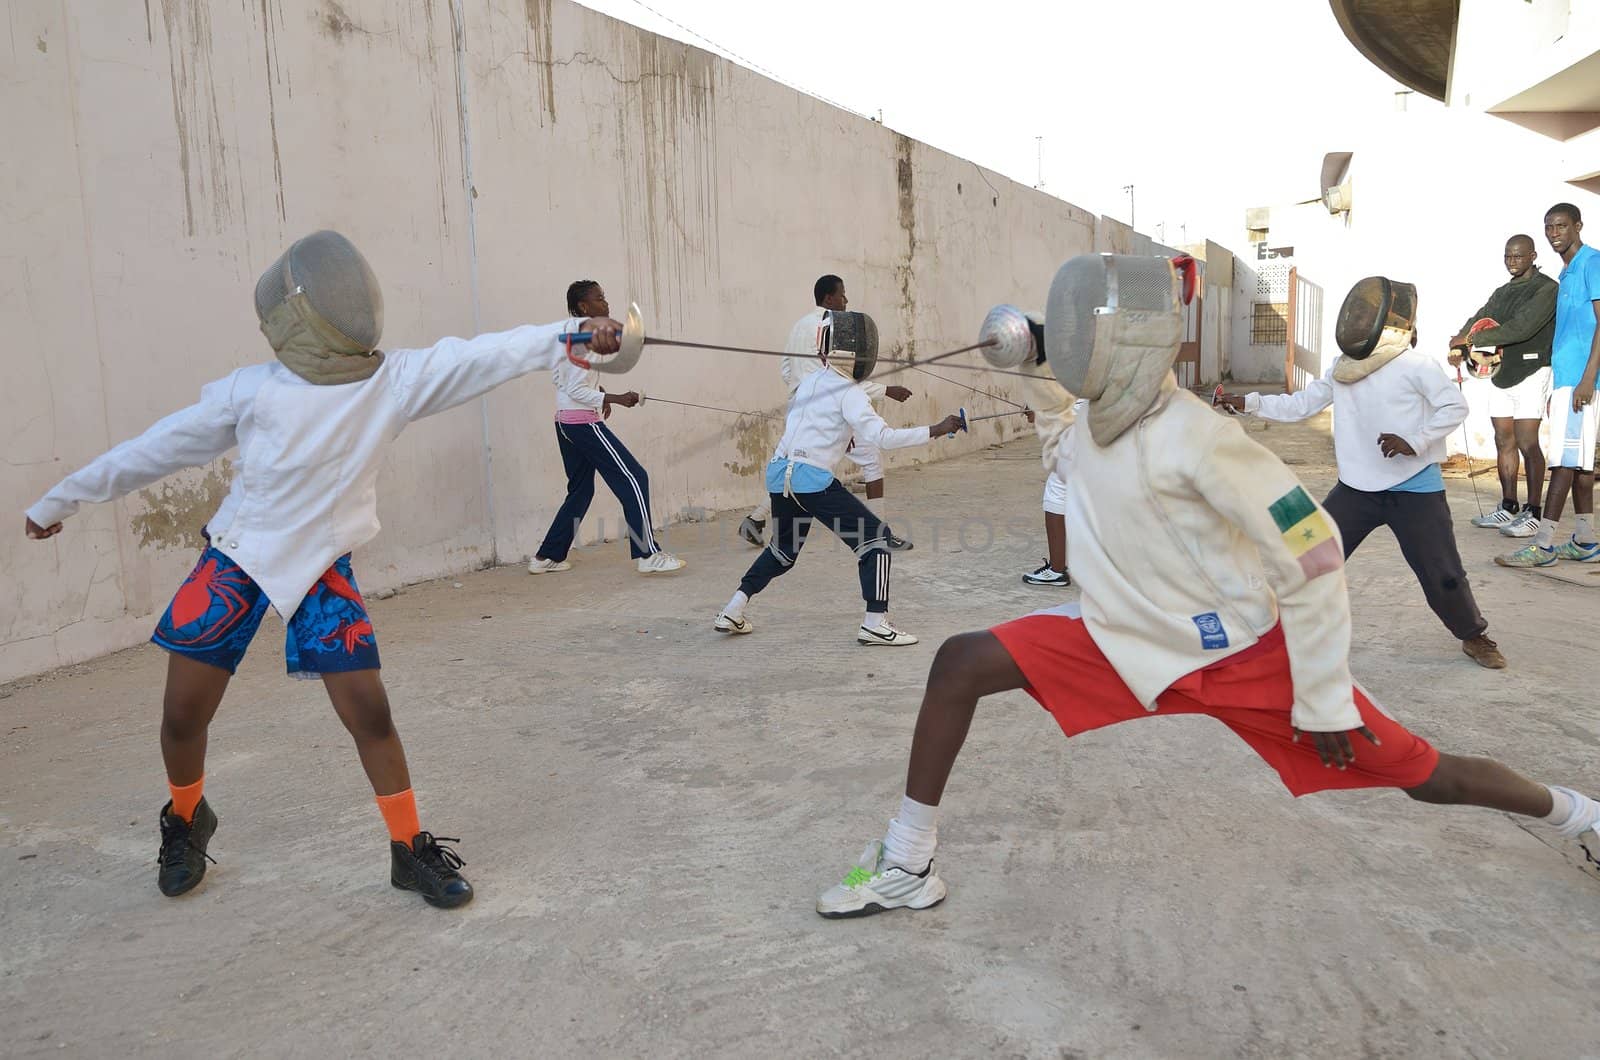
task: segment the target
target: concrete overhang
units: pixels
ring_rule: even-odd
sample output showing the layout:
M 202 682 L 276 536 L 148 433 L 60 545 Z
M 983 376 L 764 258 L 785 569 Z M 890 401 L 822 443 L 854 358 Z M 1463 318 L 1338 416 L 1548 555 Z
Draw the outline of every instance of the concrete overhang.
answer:
M 1556 139 L 1567 140 L 1600 126 L 1600 51 L 1596 51 L 1548 78 L 1489 108 L 1488 112 Z
M 1446 98 L 1455 28 L 1459 10 L 1458 0 L 1330 0 L 1331 10 L 1348 40 L 1372 63 L 1405 86 L 1442 102 Z

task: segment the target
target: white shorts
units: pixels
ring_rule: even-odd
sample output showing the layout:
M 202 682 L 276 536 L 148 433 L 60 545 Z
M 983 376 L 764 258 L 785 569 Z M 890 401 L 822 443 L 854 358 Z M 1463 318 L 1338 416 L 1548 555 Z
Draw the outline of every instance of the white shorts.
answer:
M 875 446 L 862 443 L 857 439 L 848 450 L 846 455 L 862 472 L 864 481 L 870 482 L 884 478 L 880 450 Z
M 1490 385 L 1486 412 L 1490 418 L 1509 418 L 1515 420 L 1543 420 L 1551 389 L 1551 369 L 1546 365 L 1508 389 Z
M 1559 387 L 1552 391 L 1549 403 L 1549 441 L 1546 455 L 1549 468 L 1564 467 L 1587 471 L 1594 470 L 1597 430 L 1600 426 L 1600 404 L 1592 400 L 1579 414 L 1572 410 L 1573 387 Z
M 1066 484 L 1053 469 L 1048 475 L 1044 488 L 1042 505 L 1045 512 L 1050 514 L 1059 515 L 1065 515 L 1066 489 Z

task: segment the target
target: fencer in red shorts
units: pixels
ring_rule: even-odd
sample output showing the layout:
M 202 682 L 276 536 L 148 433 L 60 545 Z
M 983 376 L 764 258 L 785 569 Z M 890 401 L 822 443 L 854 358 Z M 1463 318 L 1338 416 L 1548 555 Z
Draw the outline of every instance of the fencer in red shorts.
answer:
M 1491 760 L 1442 754 L 1386 713 L 1352 680 L 1348 665 L 1351 626 L 1340 539 L 1331 520 L 1278 458 L 1174 382 L 1171 369 L 1182 333 L 1181 306 L 1192 283 L 1192 262 L 1089 254 L 1063 264 L 1052 284 L 1046 317 L 1046 349 L 1062 386 L 1081 397 L 1074 427 L 1059 448 L 1058 475 L 1066 484 L 1067 561 L 1082 590 L 1080 602 L 946 640 L 933 663 L 916 725 L 904 798 L 882 841 L 873 841 L 840 883 L 822 893 L 816 907 L 826 917 L 860 916 L 895 908 L 927 909 L 945 899 L 946 886 L 933 869 L 938 804 L 981 697 L 1019 688 L 1031 693 L 1069 736 L 1139 717 L 1204 713 L 1229 727 L 1272 767 L 1295 796 L 1337 788 L 1392 787 L 1421 802 L 1477 805 L 1536 818 L 1600 855 L 1600 803 L 1573 790 L 1536 783 Z M 1410 341 L 1384 307 L 1346 304 L 1339 323 L 1391 343 Z

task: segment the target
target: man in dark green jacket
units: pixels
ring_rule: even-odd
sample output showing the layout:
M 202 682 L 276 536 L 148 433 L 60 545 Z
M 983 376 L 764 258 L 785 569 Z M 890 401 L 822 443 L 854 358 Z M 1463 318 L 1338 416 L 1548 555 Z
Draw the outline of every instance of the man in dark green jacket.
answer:
M 1501 348 L 1502 358 L 1493 375 L 1488 411 L 1494 429 L 1503 502 L 1492 513 L 1473 519 L 1474 526 L 1496 528 L 1509 537 L 1532 536 L 1538 529 L 1546 463 L 1538 436 L 1551 389 L 1551 355 L 1558 284 L 1535 266 L 1537 252 L 1532 238 L 1521 234 L 1511 237 L 1505 245 L 1504 264 L 1512 279 L 1497 289 L 1451 341 L 1450 363 L 1459 366 L 1468 346 Z M 1519 508 L 1517 497 L 1519 456 L 1527 474 L 1528 502 Z M 1496 324 L 1471 332 L 1476 323 L 1487 320 Z

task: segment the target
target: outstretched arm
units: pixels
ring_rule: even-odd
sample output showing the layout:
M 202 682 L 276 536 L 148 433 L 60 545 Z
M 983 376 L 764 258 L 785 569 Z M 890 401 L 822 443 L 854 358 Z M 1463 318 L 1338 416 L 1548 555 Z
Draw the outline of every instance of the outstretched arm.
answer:
M 1325 375 L 1313 380 L 1304 388 L 1292 394 L 1268 394 L 1252 393 L 1245 396 L 1244 412 L 1264 419 L 1285 422 L 1297 422 L 1308 418 L 1326 409 L 1333 401 L 1333 386 Z
M 844 417 L 851 426 L 857 443 L 870 444 L 885 450 L 924 444 L 933 438 L 960 428 L 959 417 L 950 416 L 936 424 L 927 427 L 891 428 L 875 411 L 865 393 L 857 386 L 846 393 L 842 406 Z
M 597 336 L 588 349 L 598 353 L 615 352 L 621 327 L 616 321 L 598 319 L 585 322 L 576 318 L 543 325 L 525 325 L 506 331 L 480 335 L 470 339 L 447 337 L 428 349 L 391 351 L 386 369 L 397 400 L 409 419 L 418 419 L 441 412 L 479 396 L 512 379 L 532 371 L 550 370 L 567 359 L 566 346 L 556 337 L 564 332 L 594 330 Z
M 1346 732 L 1362 725 L 1353 697 L 1348 662 L 1351 624 L 1340 539 L 1331 520 L 1278 457 L 1246 436 L 1238 422 L 1218 418 L 1210 442 L 1199 458 L 1193 485 L 1209 505 L 1256 544 L 1268 582 L 1277 597 L 1294 688 L 1292 720 L 1295 727 L 1310 732 Z
M 199 402 L 163 418 L 137 437 L 121 443 L 60 482 L 26 512 L 31 537 L 50 537 L 64 519 L 75 513 L 81 503 L 105 502 L 124 495 L 182 469 L 205 464 L 235 446 L 237 416 L 231 399 L 238 372 L 204 387 Z M 34 528 L 50 532 L 34 534 Z

